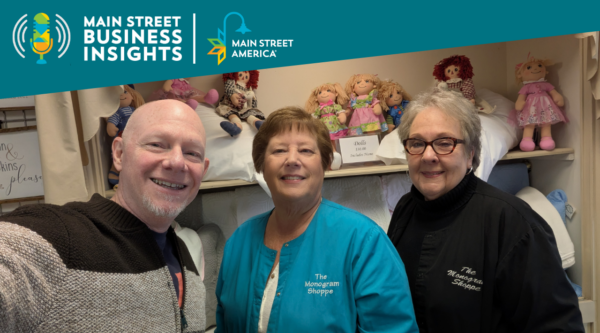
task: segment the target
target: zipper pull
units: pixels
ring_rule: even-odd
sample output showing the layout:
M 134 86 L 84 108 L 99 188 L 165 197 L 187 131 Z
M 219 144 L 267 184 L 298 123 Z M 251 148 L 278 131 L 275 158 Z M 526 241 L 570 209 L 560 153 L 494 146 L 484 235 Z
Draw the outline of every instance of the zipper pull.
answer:
M 187 321 L 184 314 L 183 309 L 180 309 L 181 320 L 181 324 L 182 330 L 187 328 L 188 326 Z

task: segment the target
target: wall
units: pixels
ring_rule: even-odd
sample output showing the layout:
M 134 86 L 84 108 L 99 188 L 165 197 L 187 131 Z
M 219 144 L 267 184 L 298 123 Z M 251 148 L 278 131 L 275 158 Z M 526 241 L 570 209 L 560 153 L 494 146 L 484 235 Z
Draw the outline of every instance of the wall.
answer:
M 545 57 L 554 60 L 555 65 L 548 67 L 549 73 L 546 79 L 565 97 L 565 114 L 570 120 L 569 124 L 557 124 L 552 126 L 552 135 L 558 147 L 571 147 L 575 149 L 575 161 L 530 159 L 532 163 L 531 176 L 531 185 L 546 195 L 556 189 L 562 189 L 567 195 L 569 202 L 576 208 L 581 206 L 581 168 L 580 164 L 581 136 L 582 80 L 580 50 L 579 40 L 570 35 L 510 42 L 506 43 L 507 74 L 506 74 L 508 98 L 516 101 L 519 89 L 516 85 L 514 78 L 514 66 L 526 60 L 528 52 L 537 57 Z M 576 213 L 571 221 L 567 221 L 567 229 L 575 246 L 576 256 L 576 264 L 567 271 L 573 282 L 582 285 L 582 279 L 581 216 Z
M 506 48 L 504 43 L 497 43 L 484 45 L 402 54 L 296 66 L 261 70 L 259 83 L 259 87 L 256 92 L 258 100 L 258 107 L 267 114 L 281 107 L 289 105 L 303 106 L 312 89 L 323 83 L 332 82 L 339 82 L 343 86 L 351 75 L 361 73 L 373 73 L 384 79 L 393 79 L 400 83 L 410 94 L 414 95 L 433 86 L 434 80 L 432 74 L 434 65 L 443 58 L 456 54 L 464 54 L 470 57 L 475 72 L 474 81 L 477 88 L 487 88 L 506 96 Z M 211 88 L 216 88 L 222 94 L 224 85 L 219 75 L 192 78 L 190 82 L 196 87 L 205 91 Z M 163 82 L 136 83 L 136 88 L 145 97 L 149 96 L 151 92 L 161 86 Z

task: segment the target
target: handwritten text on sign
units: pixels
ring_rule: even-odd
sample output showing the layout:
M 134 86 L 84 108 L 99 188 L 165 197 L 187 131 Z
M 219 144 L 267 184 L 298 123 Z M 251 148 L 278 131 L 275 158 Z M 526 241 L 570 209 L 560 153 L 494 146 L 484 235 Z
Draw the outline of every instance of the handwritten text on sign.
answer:
M 0 200 L 37 196 L 44 195 L 39 148 L 38 135 L 36 130 L 0 133 Z
M 379 146 L 379 140 L 378 135 L 368 135 L 364 136 L 360 136 L 343 138 L 339 138 L 340 150 L 344 164 L 351 163 L 374 161 L 378 160 L 375 154 Z

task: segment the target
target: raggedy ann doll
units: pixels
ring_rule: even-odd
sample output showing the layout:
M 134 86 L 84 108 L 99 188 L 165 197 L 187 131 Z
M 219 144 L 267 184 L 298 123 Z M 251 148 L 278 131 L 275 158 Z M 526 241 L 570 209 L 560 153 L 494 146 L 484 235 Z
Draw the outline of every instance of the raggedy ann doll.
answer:
M 382 108 L 379 104 L 377 87 L 378 89 L 380 82 L 376 75 L 368 74 L 355 74 L 346 82 L 345 90 L 350 99 L 347 109 L 352 112 L 349 124 L 349 130 L 348 135 L 355 135 L 370 134 L 388 130 L 387 124 L 383 115 Z
M 445 89 L 462 93 L 462 95 L 474 104 L 478 112 L 489 114 L 493 112 L 494 108 L 486 101 L 477 97 L 474 84 L 472 78 L 474 76 L 473 69 L 469 58 L 463 55 L 455 55 L 444 59 L 434 66 L 433 75 L 438 82 L 438 87 Z
M 509 123 L 524 130 L 520 148 L 523 151 L 531 151 L 535 149 L 535 144 L 533 140 L 533 135 L 535 127 L 541 127 L 541 140 L 539 144 L 540 148 L 544 150 L 551 150 L 555 148 L 555 143 L 551 135 L 551 125 L 556 123 L 568 121 L 559 107 L 564 106 L 564 99 L 562 95 L 558 93 L 552 84 L 546 82 L 545 78 L 548 73 L 546 67 L 553 64 L 551 60 L 545 59 L 541 59 L 528 56 L 527 61 L 516 65 L 515 72 L 516 81 L 518 85 L 524 84 L 519 92 L 519 96 L 515 104 L 515 108 L 509 116 Z
M 334 157 L 331 167 L 334 170 L 339 169 L 341 165 L 341 155 L 336 150 L 335 140 L 347 136 L 348 130 L 345 124 L 346 120 L 346 111 L 343 106 L 347 104 L 349 99 L 341 85 L 338 83 L 326 83 L 315 88 L 311 93 L 305 105 L 305 110 L 316 118 L 321 120 L 326 126 L 329 131 L 330 139 L 333 147 Z
M 401 118 L 409 103 L 412 99 L 410 95 L 406 92 L 400 84 L 391 80 L 382 81 L 382 85 L 379 91 L 379 95 L 381 99 L 380 102 L 382 109 L 387 112 L 386 121 L 388 125 L 388 132 L 393 131 L 401 122 Z
M 218 101 L 218 93 L 214 88 L 205 93 L 194 87 L 189 82 L 190 78 L 186 79 L 179 79 L 167 80 L 163 83 L 162 87 L 154 91 L 148 99 L 148 101 L 171 99 L 178 100 L 187 104 L 193 109 L 195 110 L 199 103 L 205 102 L 212 105 Z
M 119 109 L 111 116 L 107 120 L 107 134 L 111 137 L 121 136 L 122 133 L 132 113 L 138 108 L 145 103 L 143 98 L 140 93 L 139 93 L 133 89 L 132 85 L 124 85 L 124 90 L 120 97 Z M 109 172 L 108 179 L 109 183 L 113 186 L 117 185 L 119 181 L 119 174 L 113 164 Z
M 257 99 L 254 90 L 258 88 L 259 70 L 247 71 L 223 74 L 223 80 L 225 84 L 225 93 L 222 97 L 216 110 L 219 115 L 230 120 L 224 121 L 219 124 L 232 137 L 241 133 L 242 129 L 241 120 L 245 120 L 252 126 L 258 130 L 264 121 L 265 117 L 263 113 L 257 108 Z

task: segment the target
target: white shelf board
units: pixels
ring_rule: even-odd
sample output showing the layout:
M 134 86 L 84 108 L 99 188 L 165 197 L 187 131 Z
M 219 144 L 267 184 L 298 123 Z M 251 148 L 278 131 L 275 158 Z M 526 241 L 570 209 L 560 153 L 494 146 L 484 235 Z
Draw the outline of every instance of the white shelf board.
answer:
M 551 151 L 540 150 L 536 150 L 529 152 L 525 152 L 518 150 L 509 151 L 501 160 L 523 159 L 530 158 L 538 158 L 559 159 L 574 160 L 574 148 L 556 148 Z
M 408 171 L 408 165 L 377 165 L 371 166 L 345 168 L 338 170 L 325 172 L 325 178 L 334 178 L 369 175 L 375 175 Z M 574 160 L 574 148 L 557 148 L 551 151 L 537 150 L 530 152 L 524 152 L 516 150 L 508 152 L 501 160 L 527 159 L 530 158 Z M 258 182 L 249 182 L 242 180 L 227 180 L 223 181 L 203 181 L 199 189 L 202 190 L 245 186 L 252 185 L 256 185 Z M 116 191 L 110 190 L 105 193 L 106 198 L 111 198 Z

